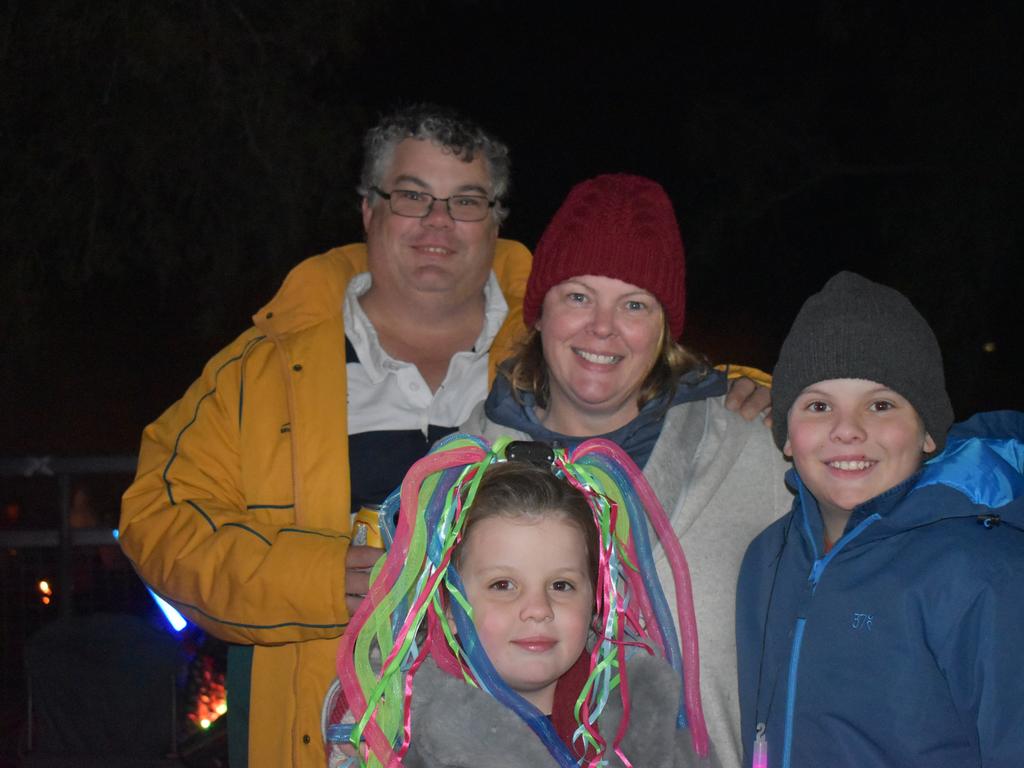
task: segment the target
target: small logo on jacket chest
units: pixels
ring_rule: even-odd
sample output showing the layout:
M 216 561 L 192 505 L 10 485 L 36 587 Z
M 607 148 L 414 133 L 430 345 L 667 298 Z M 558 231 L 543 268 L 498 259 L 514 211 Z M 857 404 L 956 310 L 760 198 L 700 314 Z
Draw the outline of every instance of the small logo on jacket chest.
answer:
M 872 629 L 874 618 L 873 614 L 861 612 L 853 612 L 852 615 L 851 627 L 856 630 L 862 630 L 870 632 Z

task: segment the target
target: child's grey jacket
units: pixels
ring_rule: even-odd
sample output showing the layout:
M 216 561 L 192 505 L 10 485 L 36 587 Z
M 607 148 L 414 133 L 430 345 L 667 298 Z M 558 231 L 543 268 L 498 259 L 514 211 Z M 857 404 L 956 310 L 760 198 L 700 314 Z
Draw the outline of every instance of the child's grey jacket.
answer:
M 501 766 L 505 768 L 554 768 L 557 764 L 538 738 L 520 718 L 490 695 L 440 671 L 429 659 L 415 676 L 412 705 L 412 745 L 403 762 L 409 768 L 479 768 L 483 766 Z M 680 685 L 677 675 L 663 659 L 637 654 L 627 664 L 631 703 L 629 726 L 621 748 L 635 768 L 719 768 L 712 745 L 712 757 L 702 760 L 694 754 L 688 729 L 675 730 L 675 718 L 679 703 Z M 621 702 L 614 698 L 601 720 L 601 734 L 610 741 L 618 728 L 622 711 Z M 613 754 L 608 764 L 617 768 L 623 764 Z

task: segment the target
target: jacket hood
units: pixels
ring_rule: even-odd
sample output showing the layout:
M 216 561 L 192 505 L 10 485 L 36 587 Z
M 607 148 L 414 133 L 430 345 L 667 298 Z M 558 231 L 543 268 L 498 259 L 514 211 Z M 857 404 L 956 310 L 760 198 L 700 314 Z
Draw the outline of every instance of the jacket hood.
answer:
M 356 243 L 332 249 L 325 253 L 305 259 L 292 269 L 274 297 L 253 316 L 254 325 L 274 336 L 305 329 L 330 317 L 341 315 L 346 288 L 352 277 L 368 270 L 365 243 Z
M 1024 497 L 1024 412 L 1002 411 L 979 414 L 951 428 L 943 452 L 926 462 L 920 470 L 905 481 L 856 507 L 850 517 L 844 539 L 856 531 L 856 536 L 843 544 L 845 548 L 851 549 L 915 528 L 954 518 L 976 518 L 982 524 L 987 518 L 996 524 L 1006 523 L 1024 531 L 1024 504 L 1012 503 Z M 787 474 L 787 482 L 798 494 L 797 524 L 803 535 L 817 546 L 822 539 L 822 521 L 816 498 L 807 490 L 794 467 Z M 968 504 L 900 504 L 909 495 L 924 493 L 944 494 L 955 493 L 964 497 Z
M 712 369 L 699 369 L 684 374 L 672 395 L 658 398 L 647 403 L 633 421 L 615 431 L 601 435 L 581 437 L 564 435 L 547 429 L 537 418 L 536 401 L 532 393 L 520 391 L 518 401 L 507 376 L 498 375 L 485 402 L 485 415 L 493 423 L 527 433 L 535 440 L 559 444 L 570 449 L 589 437 L 599 437 L 610 440 L 622 447 L 641 468 L 645 466 L 663 426 L 665 413 L 676 405 L 726 394 L 726 377 L 722 372 Z

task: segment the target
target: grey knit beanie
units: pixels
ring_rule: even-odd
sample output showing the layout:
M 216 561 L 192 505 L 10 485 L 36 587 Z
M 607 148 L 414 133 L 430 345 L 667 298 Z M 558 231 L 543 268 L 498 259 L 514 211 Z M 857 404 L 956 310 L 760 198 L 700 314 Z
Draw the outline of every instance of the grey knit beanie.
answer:
M 842 378 L 866 379 L 882 384 L 906 398 L 922 418 L 925 428 L 941 451 L 953 419 L 953 410 L 945 388 L 942 358 L 937 339 L 925 320 L 905 296 L 894 289 L 871 281 L 855 273 L 844 271 L 833 276 L 819 293 L 812 295 L 802 306 L 783 344 L 773 375 L 772 395 L 773 436 L 781 449 L 787 439 L 787 419 L 790 408 L 804 388 L 819 381 Z

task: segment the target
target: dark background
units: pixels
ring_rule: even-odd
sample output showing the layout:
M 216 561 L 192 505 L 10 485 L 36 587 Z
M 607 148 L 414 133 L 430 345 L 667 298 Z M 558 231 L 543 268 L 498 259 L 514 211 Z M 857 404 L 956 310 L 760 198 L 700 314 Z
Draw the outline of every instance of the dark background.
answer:
M 838 269 L 850 268 L 903 289 L 931 321 L 944 349 L 949 387 L 960 418 L 977 409 L 1024 406 L 1017 377 L 1022 351 L 1020 314 L 1024 148 L 1022 3 L 852 3 L 835 0 L 750 7 L 724 2 L 718 10 L 679 4 L 673 14 L 637 2 L 613 8 L 575 3 L 364 1 L 229 2 L 170 0 L 9 2 L 0 17 L 0 455 L 133 452 L 142 427 L 185 390 L 211 354 L 237 334 L 300 258 L 361 238 L 355 193 L 361 136 L 383 110 L 403 101 L 426 99 L 462 108 L 507 141 L 513 150 L 512 214 L 503 233 L 532 246 L 572 183 L 601 172 L 632 171 L 659 179 L 674 199 L 687 248 L 688 316 L 684 342 L 710 356 L 769 368 L 801 300 Z

